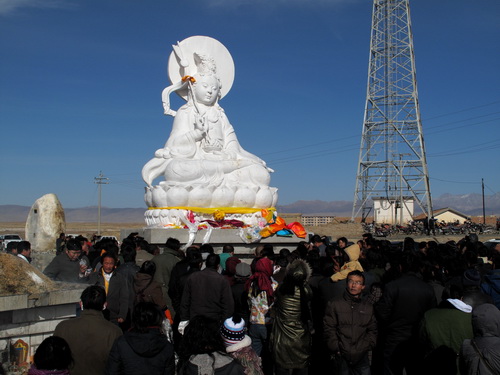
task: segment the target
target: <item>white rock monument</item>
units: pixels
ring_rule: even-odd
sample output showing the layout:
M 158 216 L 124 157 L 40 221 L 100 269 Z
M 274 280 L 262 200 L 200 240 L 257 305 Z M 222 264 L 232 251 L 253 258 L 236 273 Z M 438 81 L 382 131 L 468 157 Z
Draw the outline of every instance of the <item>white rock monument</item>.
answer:
M 39 251 L 55 251 L 55 242 L 60 233 L 65 232 L 65 215 L 63 207 L 55 194 L 46 194 L 35 201 L 28 215 L 25 228 L 26 238 L 31 244 L 32 249 Z
M 174 117 L 171 133 L 164 147 L 157 150 L 153 158 L 143 167 L 142 176 L 146 184 L 145 201 L 148 207 L 144 217 L 149 227 L 172 227 L 197 224 L 205 220 L 213 219 L 217 215 L 228 220 L 238 220 L 248 225 L 257 225 L 264 220 L 261 214 L 262 209 L 274 210 L 277 200 L 277 189 L 269 186 L 271 170 L 262 159 L 244 150 L 238 141 L 235 131 L 218 102 L 230 91 L 234 78 L 234 63 L 228 50 L 217 40 L 204 36 L 193 36 L 175 44 L 168 63 L 169 77 L 172 85 L 164 89 L 162 98 L 165 114 Z M 176 111 L 170 108 L 170 95 L 174 91 L 187 102 Z M 164 180 L 153 186 L 153 181 L 162 176 Z

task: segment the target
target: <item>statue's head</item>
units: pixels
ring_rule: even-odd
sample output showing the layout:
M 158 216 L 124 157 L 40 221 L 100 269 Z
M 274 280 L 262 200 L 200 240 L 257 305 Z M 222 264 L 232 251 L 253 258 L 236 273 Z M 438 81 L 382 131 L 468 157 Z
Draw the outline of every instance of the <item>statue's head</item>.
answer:
M 210 106 L 213 106 L 220 98 L 221 83 L 216 71 L 216 65 L 214 59 L 209 56 L 201 55 L 195 53 L 194 58 L 197 68 L 197 72 L 194 76 L 195 80 L 193 84 L 193 95 L 195 100 L 199 103 Z
M 212 106 L 216 103 L 219 98 L 220 94 L 220 84 L 218 78 L 214 75 L 195 75 L 196 82 L 193 85 L 194 97 L 197 102 L 208 106 Z

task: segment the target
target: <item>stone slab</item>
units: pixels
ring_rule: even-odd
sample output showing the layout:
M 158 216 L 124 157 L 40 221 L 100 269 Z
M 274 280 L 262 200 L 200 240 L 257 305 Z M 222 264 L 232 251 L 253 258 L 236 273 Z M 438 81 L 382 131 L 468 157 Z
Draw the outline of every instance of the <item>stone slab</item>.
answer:
M 0 334 L 0 339 L 9 338 L 16 338 L 22 336 L 28 336 L 42 334 L 49 334 L 53 332 L 58 323 L 66 319 L 58 319 L 54 320 L 40 321 L 27 324 L 15 324 L 5 325 L 1 327 Z
M 29 323 L 40 321 L 58 319 L 64 319 L 76 316 L 76 308 L 77 306 L 74 302 L 69 304 L 48 306 L 27 309 L 16 311 L 12 318 L 12 323 L 16 324 Z
M 24 309 L 28 308 L 28 295 L 26 294 L 21 294 L 23 295 L 0 296 L 0 311 L 6 311 Z
M 86 284 L 69 284 L 72 286 L 68 289 L 53 291 L 49 293 L 49 305 L 55 305 L 71 303 L 79 303 L 82 292 L 90 285 Z
M 28 303 L 28 308 L 38 307 L 52 305 L 59 305 L 79 302 L 81 294 L 88 285 L 84 284 L 66 283 L 56 282 L 59 289 L 44 293 L 33 294 L 29 296 Z
M 299 242 L 305 240 L 295 236 L 291 237 L 284 237 L 274 236 L 262 239 L 259 242 L 247 244 L 243 241 L 239 235 L 239 229 L 213 229 L 209 242 L 214 248 L 216 253 L 220 253 L 224 245 L 229 244 L 233 245 L 237 254 L 253 254 L 254 249 L 260 244 L 270 244 L 275 247 L 275 251 L 284 248 L 289 248 L 291 251 L 294 250 Z M 169 237 L 177 238 L 180 242 L 184 244 L 188 241 L 189 235 L 188 229 L 154 228 L 146 228 L 128 229 L 121 229 L 121 239 L 125 238 L 131 233 L 136 232 L 147 241 L 152 244 L 163 245 Z M 201 244 L 207 232 L 206 230 L 201 230 L 197 232 L 194 244 Z

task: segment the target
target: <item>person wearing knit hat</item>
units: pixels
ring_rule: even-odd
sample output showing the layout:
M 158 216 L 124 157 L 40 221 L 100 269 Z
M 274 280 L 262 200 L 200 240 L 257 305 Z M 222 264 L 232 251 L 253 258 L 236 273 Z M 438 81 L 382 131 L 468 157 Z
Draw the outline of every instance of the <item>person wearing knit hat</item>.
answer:
M 234 316 L 225 320 L 221 327 L 221 334 L 224 340 L 225 347 L 241 342 L 245 337 L 245 324 L 244 320 L 239 317 Z
M 261 360 L 251 346 L 252 341 L 250 337 L 246 335 L 245 321 L 239 315 L 235 315 L 225 320 L 220 329 L 221 335 L 225 344 L 227 353 L 232 357 L 238 360 L 241 365 L 245 368 L 245 375 L 264 375 L 261 366 Z

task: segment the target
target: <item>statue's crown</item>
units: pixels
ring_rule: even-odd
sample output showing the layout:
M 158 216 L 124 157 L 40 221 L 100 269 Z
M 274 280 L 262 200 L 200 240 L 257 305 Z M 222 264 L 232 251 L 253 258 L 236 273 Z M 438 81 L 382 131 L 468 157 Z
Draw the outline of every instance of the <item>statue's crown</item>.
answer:
M 194 55 L 194 60 L 197 67 L 197 74 L 206 75 L 216 75 L 217 71 L 217 69 L 215 61 L 211 56 L 206 55 L 202 55 L 195 52 Z

